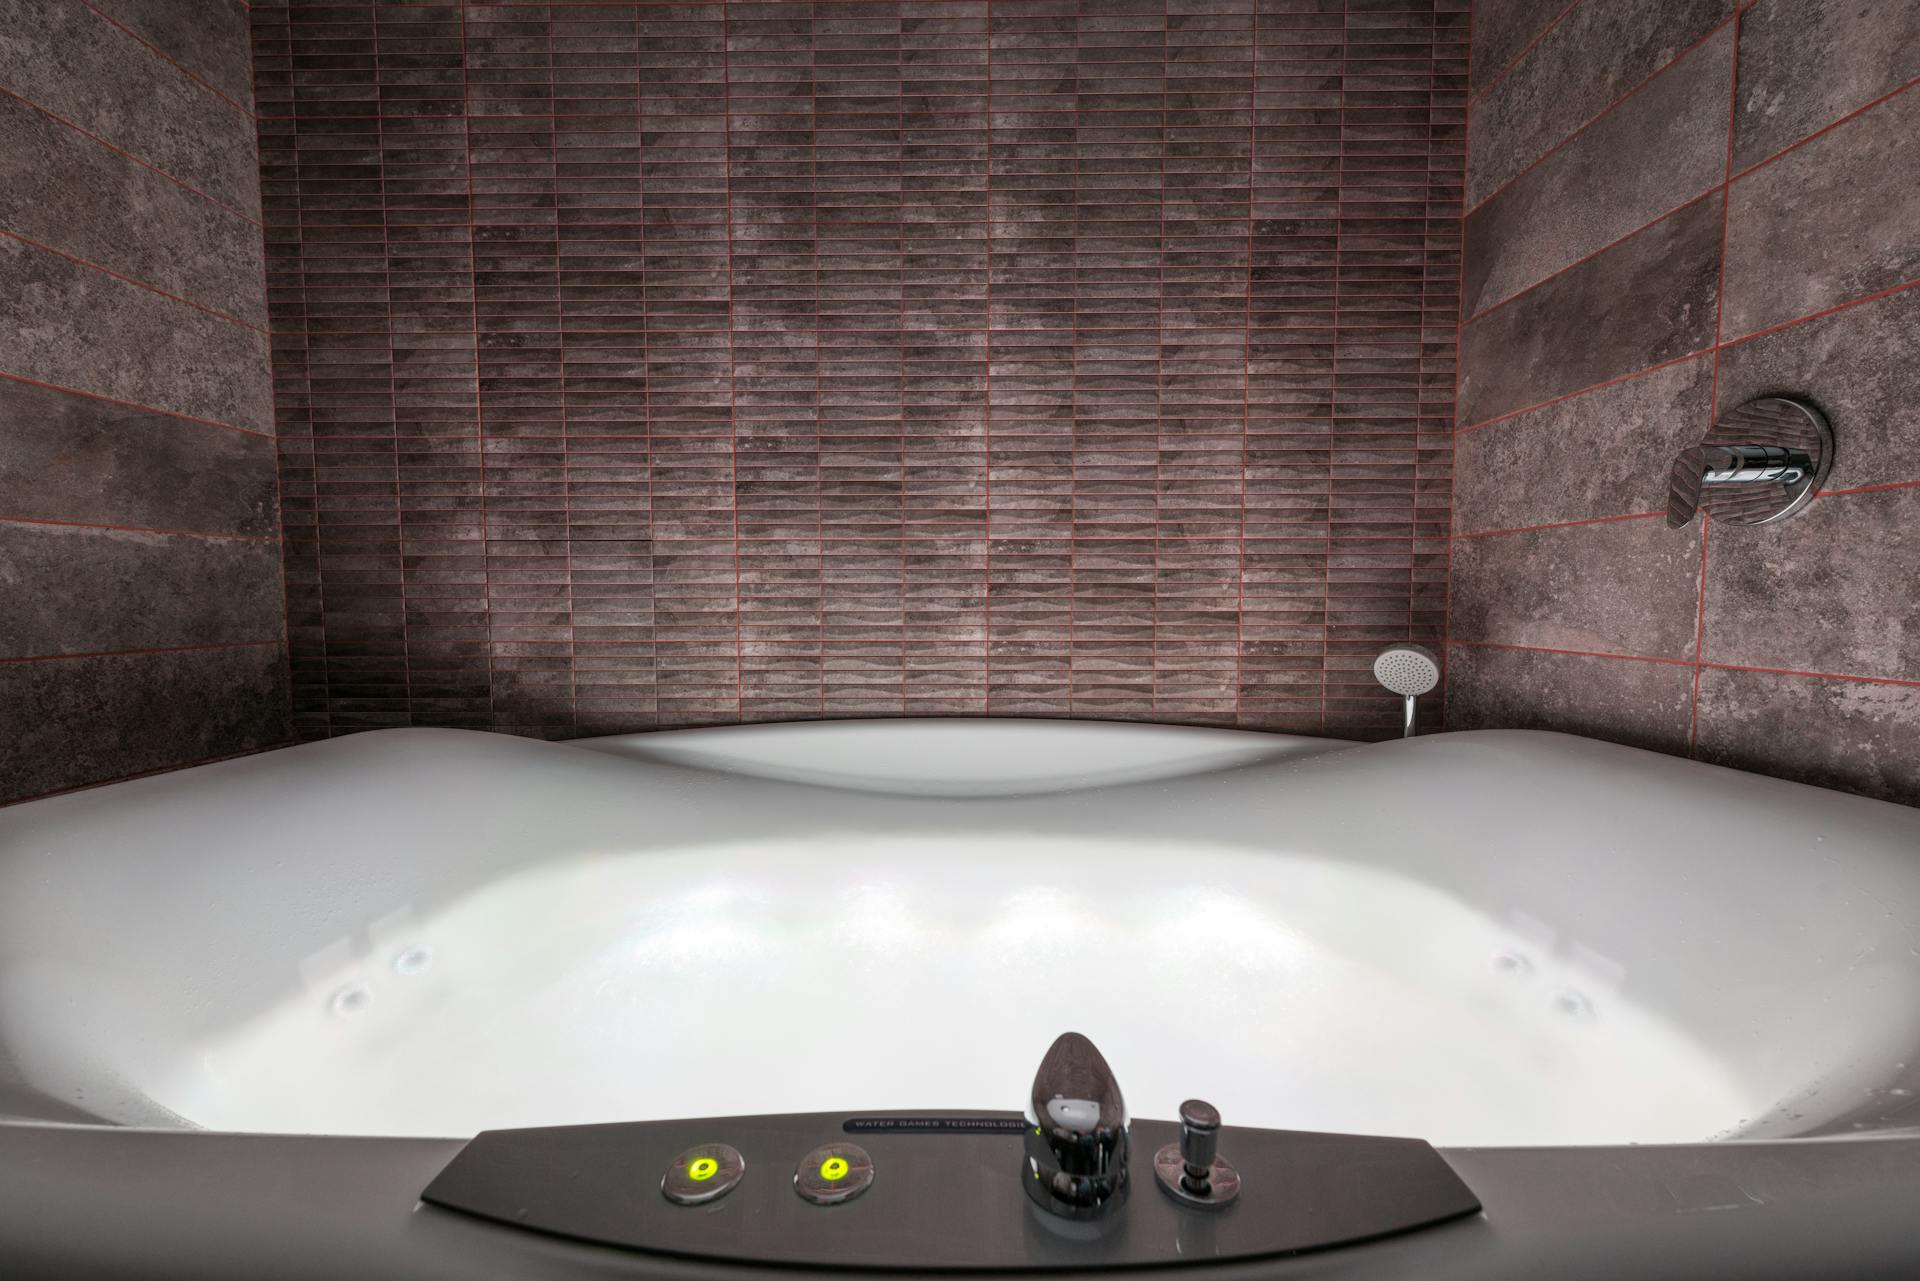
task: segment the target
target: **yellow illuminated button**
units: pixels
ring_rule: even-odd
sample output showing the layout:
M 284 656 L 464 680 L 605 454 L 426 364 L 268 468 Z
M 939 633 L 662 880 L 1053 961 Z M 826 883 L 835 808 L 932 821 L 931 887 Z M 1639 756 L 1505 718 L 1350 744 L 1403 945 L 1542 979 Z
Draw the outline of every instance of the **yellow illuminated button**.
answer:
M 815 1205 L 829 1206 L 849 1201 L 862 1194 L 873 1183 L 874 1171 L 871 1156 L 862 1148 L 852 1143 L 833 1143 L 817 1148 L 802 1159 L 795 1171 L 794 1180 L 795 1191 L 801 1198 Z
M 703 1144 L 683 1151 L 674 1158 L 662 1179 L 661 1190 L 666 1199 L 678 1205 L 700 1205 L 716 1200 L 725 1195 L 742 1180 L 745 1170 L 745 1161 L 737 1149 L 725 1144 Z

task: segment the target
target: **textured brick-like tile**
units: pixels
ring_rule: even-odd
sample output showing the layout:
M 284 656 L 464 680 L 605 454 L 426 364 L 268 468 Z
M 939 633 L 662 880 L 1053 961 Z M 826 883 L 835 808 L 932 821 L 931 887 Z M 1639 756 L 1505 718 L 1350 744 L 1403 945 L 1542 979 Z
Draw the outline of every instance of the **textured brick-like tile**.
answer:
M 1376 731 L 1378 696 L 1322 662 L 1442 624 L 1466 27 L 1464 5 L 1291 16 L 1151 3 L 1114 12 L 1003 2 L 884 5 L 570 6 L 253 11 L 280 423 L 303 435 L 283 450 L 297 714 L 305 734 L 424 715 L 542 735 L 801 716 L 932 714 L 1077 715 Z

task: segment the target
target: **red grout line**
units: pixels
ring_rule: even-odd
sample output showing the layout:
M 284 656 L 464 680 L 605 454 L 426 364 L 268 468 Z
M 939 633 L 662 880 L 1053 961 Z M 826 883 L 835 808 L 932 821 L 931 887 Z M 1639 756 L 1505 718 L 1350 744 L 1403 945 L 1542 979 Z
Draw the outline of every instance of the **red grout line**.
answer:
M 1331 604 L 1333 519 L 1334 504 L 1329 501 L 1326 520 L 1327 555 L 1321 569 L 1322 605 L 1320 632 L 1321 676 L 1320 687 L 1320 731 L 1326 733 L 1328 718 L 1326 664 L 1332 633 L 1332 608 Z M 1344 188 L 1346 175 L 1345 152 L 1347 124 L 1347 52 L 1350 38 L 1348 0 L 1341 0 L 1341 38 L 1339 82 L 1338 129 L 1341 147 L 1340 157 L 1335 163 L 1335 189 Z M 1340 308 L 1341 254 L 1341 220 L 1336 210 L 1333 240 L 1333 270 L 1331 308 L 1337 318 Z M 1339 346 L 1337 342 L 1332 349 L 1328 364 L 1329 414 L 1336 412 L 1339 401 Z
M 1699 666 L 1691 659 L 1652 656 L 1500 642 L 1455 639 L 1449 642 L 1453 646 L 1552 654 L 1621 661 L 1640 662 L 1691 668 Z
M 262 220 L 246 213 L 226 203 L 172 174 L 166 170 L 111 142 L 74 121 L 4 86 L 0 86 L 0 93 L 19 102 L 37 112 L 113 152 L 227 213 L 258 227 L 263 226 Z M 257 187 L 259 181 L 256 164 L 254 179 Z
M 1450 537 L 1456 541 L 1598 524 L 1638 520 L 1661 516 L 1664 512 L 1638 512 L 1626 514 L 1552 522 L 1526 526 L 1454 534 Z
M 1816 312 L 1728 339 L 1718 345 L 1721 350 L 1743 344 L 1803 324 L 1920 287 L 1920 278 L 1916 278 L 1828 307 Z
M 163 60 L 172 65 L 183 74 L 222 101 L 240 111 L 252 120 L 255 115 L 253 108 L 239 103 L 139 34 L 100 10 L 89 0 L 79 0 L 82 4 L 104 21 L 116 28 Z
M 1920 680 L 1810 671 L 1763 666 L 1710 662 L 1701 665 L 1707 668 L 1716 670 L 1746 672 L 1789 676 L 1808 679 L 1829 680 L 1920 689 Z
M 486 654 L 486 720 L 488 729 L 498 728 L 498 718 L 495 703 L 496 678 L 494 669 L 493 592 L 491 580 L 491 530 L 487 499 L 487 445 L 482 378 L 482 347 L 480 335 L 480 291 L 478 281 L 478 249 L 476 233 L 470 224 L 467 243 L 474 368 L 474 421 L 478 471 L 479 527 Z M 475 203 L 472 151 L 471 89 L 468 72 L 467 5 L 461 4 L 458 16 L 462 87 L 462 118 L 469 223 Z
M 1824 498 L 1859 495 L 1920 487 L 1920 479 L 1892 482 L 1835 490 L 1822 489 L 1816 492 L 1816 497 Z
M 41 380 L 18 374 L 0 371 L 0 379 L 11 381 L 137 410 L 155 415 L 271 440 L 273 433 L 165 409 L 104 394 Z
M 1696 662 L 1686 659 L 1582 650 L 1511 643 L 1454 639 L 1449 644 L 1460 647 L 1550 654 L 1626 662 L 1647 663 L 1710 670 L 1760 673 L 1816 680 L 1825 680 L 1920 689 L 1920 680 L 1817 671 L 1757 665 L 1720 662 Z
M 14 231 L 0 228 L 0 234 L 34 248 L 82 266 L 88 267 L 110 277 L 190 307 L 242 328 L 267 337 L 267 329 L 221 311 L 79 256 L 32 239 Z
M 397 383 L 395 370 L 392 253 L 390 234 L 383 228 L 381 265 L 381 292 L 384 296 L 387 338 L 387 401 L 392 419 L 390 437 L 394 457 L 392 494 L 395 518 L 394 531 L 396 554 L 393 586 L 397 594 L 401 691 L 404 704 L 401 720 L 403 726 L 413 726 L 412 658 L 408 620 L 409 605 L 407 589 L 406 506 L 402 497 L 399 459 L 400 445 Z M 381 51 L 381 7 L 375 6 L 369 13 L 375 62 L 379 62 Z M 387 204 L 387 173 L 383 155 L 376 179 L 382 208 Z M 564 384 L 560 396 L 564 404 Z
M 296 701 L 292 673 L 294 652 L 291 625 L 291 593 L 287 561 L 288 549 L 285 538 L 285 491 L 280 443 L 279 395 L 270 396 L 270 415 L 274 430 L 273 462 L 274 466 L 274 521 L 280 552 L 278 557 L 282 589 L 282 631 L 283 661 L 286 671 L 286 723 L 289 733 L 293 733 L 297 716 Z M 262 304 L 269 332 L 265 374 L 269 392 L 274 388 L 273 326 L 268 265 L 271 252 L 264 223 L 256 221 L 260 236 Z M 264 210 L 264 189 L 261 175 L 259 126 L 256 118 L 249 132 L 254 150 L 254 163 L 251 167 L 256 200 Z M 253 31 L 249 9 L 246 35 L 250 94 L 256 94 L 256 64 L 253 55 Z M 297 150 L 292 162 L 297 184 L 299 169 Z
M 1721 22 L 1700 38 L 1630 88 L 1481 199 L 1465 211 L 1471 215 L 1519 181 L 1546 160 L 1561 151 L 1655 80 L 1676 67 L 1690 55 L 1717 36 L 1720 32 L 1738 21 L 1737 13 Z
M 110 523 L 36 517 L 0 515 L 0 523 L 38 525 L 207 539 L 211 540 L 274 543 L 281 541 L 279 535 L 253 535 L 214 531 L 156 527 L 147 527 Z
M 0 665 L 18 665 L 32 663 L 80 660 L 153 654 L 210 651 L 276 646 L 282 643 L 278 638 L 238 642 L 217 642 L 183 645 L 129 648 L 117 650 L 0 657 Z
M 1742 14 L 1736 11 L 1733 21 L 1733 51 L 1730 81 L 1724 180 L 1721 190 L 1723 206 L 1716 291 L 1715 344 L 1713 351 L 1707 428 L 1711 428 L 1719 413 L 1718 387 L 1723 339 L 1727 252 L 1730 220 L 1734 149 L 1737 124 L 1739 77 L 1739 49 Z M 1690 700 L 1689 756 L 1698 750 L 1700 664 L 1705 658 L 1704 626 L 1709 565 L 1708 554 L 1712 514 L 1702 511 L 1695 651 L 1695 666 Z
M 984 614 L 983 713 L 993 715 L 993 571 L 992 567 L 993 535 L 992 480 L 993 470 L 993 343 L 994 311 L 992 297 L 995 206 L 993 196 L 993 0 L 984 0 L 985 31 L 984 38 L 984 166 L 985 200 L 984 362 L 983 429 L 985 451 L 984 466 L 984 558 L 982 594 Z
M 1441 729 L 1445 727 L 1449 716 L 1451 675 L 1450 648 L 1453 595 L 1453 543 L 1458 522 L 1458 423 L 1464 346 L 1463 342 L 1464 320 L 1459 306 L 1455 307 L 1452 394 L 1447 420 L 1448 430 L 1449 499 L 1440 647 L 1441 681 Z M 1458 246 L 1454 280 L 1464 299 L 1466 252 L 1466 219 L 1465 202 L 1468 159 L 1471 154 L 1471 97 L 1462 104 L 1462 144 L 1458 179 L 1459 185 Z M 1467 20 L 1466 84 L 1472 84 L 1474 4 L 1469 0 Z
M 1148 675 L 1149 715 L 1158 718 L 1160 694 L 1161 623 L 1158 579 L 1162 566 L 1162 430 L 1166 405 L 1165 349 L 1166 345 L 1166 270 L 1167 250 L 1166 191 L 1167 113 L 1165 68 L 1170 60 L 1167 15 L 1164 8 L 1159 11 L 1161 48 L 1160 59 L 1161 70 L 1156 145 L 1158 170 L 1155 192 L 1157 221 L 1155 260 L 1157 276 L 1154 296 L 1156 337 L 1153 418 L 1153 561 L 1156 590 L 1148 594 L 1151 657 Z
M 1708 561 L 1708 546 L 1711 524 L 1710 513 L 1702 512 L 1699 566 L 1698 571 L 1698 592 L 1693 669 L 1690 697 L 1689 748 L 1690 755 L 1697 747 L 1698 738 L 1700 674 L 1704 657 L 1704 625 L 1707 589 Z
M 737 402 L 738 380 L 736 347 L 734 269 L 734 173 L 732 161 L 732 108 L 730 72 L 731 30 L 727 4 L 721 3 L 721 82 L 724 126 L 723 139 L 727 293 L 728 395 L 731 536 L 733 546 L 734 594 L 735 721 L 744 722 L 744 674 L 743 613 L 739 524 L 738 407 Z
M 1490 80 L 1477 91 L 1470 91 L 1465 104 L 1468 111 L 1509 75 L 1558 27 L 1579 7 L 1583 0 L 1573 0 L 1512 58 L 1499 69 Z M 1471 86 L 1471 60 L 1473 15 L 1471 3 L 1469 9 L 1469 67 L 1467 83 Z
M 1704 347 L 1674 358 L 1539 402 L 1508 411 L 1455 429 L 1456 436 L 1541 410 L 1606 388 L 1637 379 L 1710 353 L 1713 347 Z
M 1247 562 L 1247 495 L 1249 487 L 1248 461 L 1251 431 L 1252 300 L 1256 263 L 1254 245 L 1258 128 L 1259 14 L 1257 9 L 1251 14 L 1248 100 L 1247 221 L 1242 363 L 1242 416 L 1239 457 L 1239 530 L 1236 566 L 1236 631 L 1232 726 L 1243 725 L 1243 692 L 1245 681 L 1245 634 Z
M 895 138 L 896 182 L 898 186 L 898 234 L 895 248 L 899 258 L 897 277 L 900 299 L 897 324 L 902 332 L 906 332 L 907 310 L 906 188 L 905 157 L 907 148 L 906 115 L 903 107 L 896 115 Z M 908 477 L 907 434 L 902 432 L 899 448 L 901 537 L 899 541 L 900 613 L 903 634 L 910 612 L 910 588 L 907 554 L 911 536 L 907 510 Z M 904 416 L 908 392 L 909 363 L 904 341 L 900 346 L 898 398 Z M 901 714 L 907 715 L 910 687 L 906 646 L 900 646 Z M 814 246 L 816 274 L 818 269 L 818 203 L 813 209 L 816 234 Z M 815 129 L 818 123 L 818 88 L 816 83 L 812 100 Z M 816 322 L 816 384 L 820 376 L 818 358 L 819 327 Z M 818 158 L 810 156 L 814 169 L 810 179 L 817 184 Z M 894 65 L 898 74 L 899 58 L 897 54 Z M 822 690 L 824 696 L 825 676 L 823 669 Z

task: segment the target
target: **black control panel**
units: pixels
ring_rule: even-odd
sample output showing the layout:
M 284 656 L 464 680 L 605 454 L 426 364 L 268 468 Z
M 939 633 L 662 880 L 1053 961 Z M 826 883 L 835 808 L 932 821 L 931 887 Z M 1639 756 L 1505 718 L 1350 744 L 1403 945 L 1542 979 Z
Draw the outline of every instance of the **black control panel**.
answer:
M 1225 1127 L 1204 1133 L 1219 1118 L 1197 1111 L 1186 1123 L 1133 1120 L 1125 1137 L 1144 1158 L 1097 1218 L 1078 1218 L 1047 1211 L 1023 1185 L 1040 1177 L 1028 1147 L 1040 1130 L 1019 1113 L 813 1114 L 489 1131 L 471 1141 L 422 1194 L 430 1204 L 564 1237 L 657 1253 L 742 1262 L 896 1270 L 1000 1270 L 1156 1266 L 1269 1256 L 1336 1247 L 1426 1227 L 1478 1212 L 1479 1201 L 1440 1156 L 1423 1140 Z M 1237 1189 L 1229 1204 L 1205 1190 L 1208 1168 L 1232 1169 Z M 1151 1154 L 1171 1149 L 1170 1188 L 1157 1187 Z

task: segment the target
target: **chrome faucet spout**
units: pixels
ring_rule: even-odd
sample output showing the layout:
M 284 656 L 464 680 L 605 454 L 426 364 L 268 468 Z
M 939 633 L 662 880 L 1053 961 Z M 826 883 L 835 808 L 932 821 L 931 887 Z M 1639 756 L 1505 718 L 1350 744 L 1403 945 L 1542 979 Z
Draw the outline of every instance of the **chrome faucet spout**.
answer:
M 1128 1188 L 1128 1120 L 1122 1092 L 1102 1054 L 1085 1035 L 1070 1032 L 1058 1037 L 1039 1066 L 1031 1090 L 1024 1184 L 1031 1199 L 1052 1214 L 1071 1219 L 1096 1219 L 1120 1207 Z

